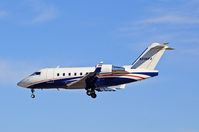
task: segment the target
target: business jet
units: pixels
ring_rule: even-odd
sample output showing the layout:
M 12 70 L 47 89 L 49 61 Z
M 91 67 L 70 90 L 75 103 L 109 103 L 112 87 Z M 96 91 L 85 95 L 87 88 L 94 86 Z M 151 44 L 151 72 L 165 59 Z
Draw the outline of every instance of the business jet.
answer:
M 66 68 L 50 68 L 42 69 L 32 74 L 18 83 L 17 85 L 21 87 L 30 89 L 32 93 L 30 97 L 35 98 L 34 93 L 35 89 L 74 89 L 82 89 L 86 90 L 87 95 L 93 98 L 97 98 L 96 91 L 100 92 L 107 91 L 116 91 L 125 88 L 126 84 L 147 79 L 153 77 L 158 76 L 158 71 L 154 70 L 157 64 L 162 56 L 166 50 L 173 50 L 173 48 L 169 48 L 167 43 L 161 44 L 153 43 L 138 57 L 132 65 L 121 66 L 116 66 L 109 64 L 104 64 L 101 62 L 95 67 L 88 67 Z

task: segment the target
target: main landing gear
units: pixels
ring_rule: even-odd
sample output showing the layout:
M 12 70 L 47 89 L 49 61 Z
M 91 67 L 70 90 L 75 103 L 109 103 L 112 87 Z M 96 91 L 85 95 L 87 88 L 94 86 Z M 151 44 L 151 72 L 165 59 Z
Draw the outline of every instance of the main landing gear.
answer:
M 91 96 L 92 98 L 96 98 L 97 96 L 95 92 L 95 90 L 87 90 L 87 92 L 86 92 L 88 96 Z
M 31 89 L 32 94 L 31 97 L 31 98 L 35 98 L 34 92 L 36 91 L 33 89 Z

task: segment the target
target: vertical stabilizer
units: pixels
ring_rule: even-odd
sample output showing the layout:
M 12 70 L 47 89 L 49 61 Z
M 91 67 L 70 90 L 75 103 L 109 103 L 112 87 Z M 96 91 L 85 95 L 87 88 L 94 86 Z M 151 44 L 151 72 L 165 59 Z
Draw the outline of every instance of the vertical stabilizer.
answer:
M 150 45 L 141 55 L 132 65 L 132 69 L 137 69 L 137 68 L 141 69 L 145 69 L 154 70 L 156 66 L 163 54 L 164 54 L 165 50 L 173 50 L 173 48 L 169 48 L 167 45 L 169 44 L 167 43 L 162 44 L 154 43 Z

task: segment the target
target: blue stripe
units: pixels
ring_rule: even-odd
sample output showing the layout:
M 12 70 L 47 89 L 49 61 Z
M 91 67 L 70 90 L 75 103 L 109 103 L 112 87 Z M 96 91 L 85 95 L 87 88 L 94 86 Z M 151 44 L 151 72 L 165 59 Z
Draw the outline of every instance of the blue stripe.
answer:
M 132 82 L 137 81 L 137 80 L 125 78 L 111 77 L 113 78 L 101 78 L 97 79 L 96 86 L 99 87 L 105 87 L 103 86 L 107 87 L 111 86 L 118 85 L 126 83 L 128 83 Z M 55 80 L 54 83 L 50 83 L 46 82 L 41 83 L 30 86 L 29 88 L 50 88 L 48 89 L 53 88 L 66 88 L 66 85 L 71 83 L 77 80 L 60 79 L 59 80 Z
M 74 79 L 79 79 L 83 77 L 84 76 L 79 76 L 81 77 L 76 77 L 60 79 L 54 80 L 53 84 L 52 82 L 51 84 L 49 81 L 36 84 L 29 87 L 30 88 L 66 88 L 66 85 L 71 83 L 77 80 L 72 80 Z M 129 83 L 137 81 L 137 80 L 132 79 L 128 78 L 111 77 L 107 78 L 98 78 L 96 84 L 97 87 L 107 87 L 112 86 L 119 85 L 127 83 Z M 134 72 L 131 74 L 138 74 L 147 75 L 153 77 L 158 75 L 158 72 Z
M 28 88 L 66 88 L 66 85 L 75 81 L 77 81 L 72 79 L 79 79 L 83 77 L 84 76 L 79 76 L 81 77 L 76 77 L 68 78 L 60 79 L 48 81 L 36 84 L 33 85 Z M 53 81 L 55 82 L 52 82 Z
M 129 83 L 137 81 L 137 80 L 132 79 L 128 78 L 120 78 L 116 77 L 113 77 L 109 78 L 99 78 L 96 83 L 96 86 L 99 87 L 108 87 L 112 86 L 119 85 L 127 83 Z
M 77 77 L 73 77 L 69 78 L 57 79 L 58 80 L 69 80 L 82 78 L 84 76 L 81 76 Z M 56 77 L 55 80 L 53 81 L 56 81 Z

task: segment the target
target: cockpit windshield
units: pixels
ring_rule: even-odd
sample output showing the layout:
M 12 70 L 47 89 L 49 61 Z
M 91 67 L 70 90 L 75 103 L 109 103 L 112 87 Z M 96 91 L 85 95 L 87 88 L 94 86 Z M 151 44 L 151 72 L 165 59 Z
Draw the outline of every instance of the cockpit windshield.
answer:
M 41 72 L 36 72 L 32 74 L 29 76 L 41 75 Z

